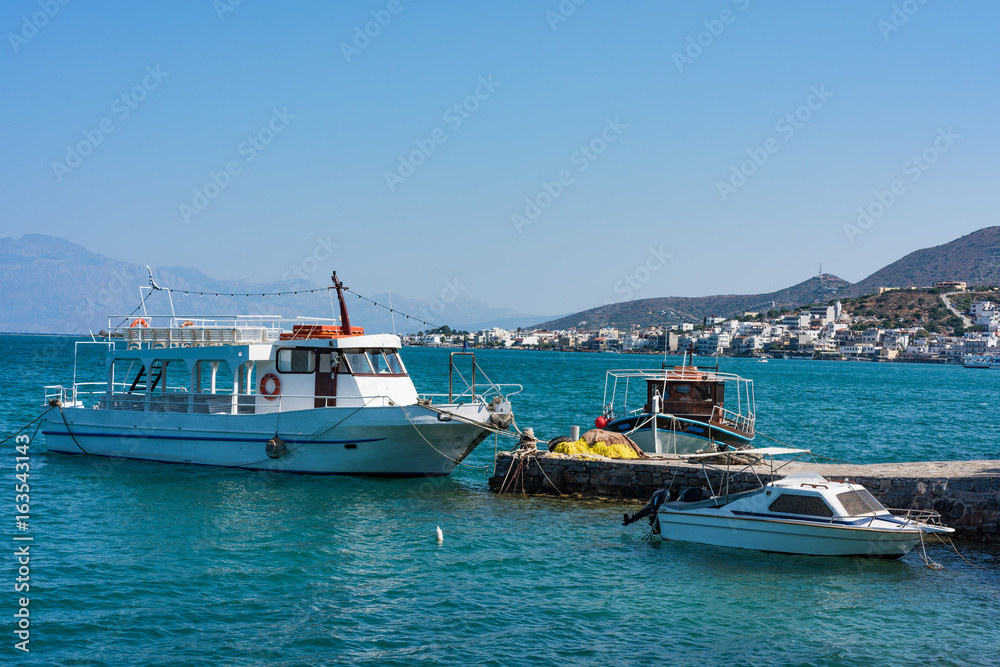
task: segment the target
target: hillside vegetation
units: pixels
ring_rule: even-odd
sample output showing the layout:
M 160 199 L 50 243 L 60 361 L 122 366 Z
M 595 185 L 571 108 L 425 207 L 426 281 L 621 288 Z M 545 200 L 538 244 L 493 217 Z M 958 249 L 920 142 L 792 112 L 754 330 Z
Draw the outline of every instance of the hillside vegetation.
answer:
M 853 316 L 863 320 L 853 328 L 881 327 L 886 328 L 904 328 L 917 326 L 931 333 L 962 335 L 966 330 L 962 319 L 947 309 L 940 296 L 949 290 L 937 289 L 891 290 L 880 295 L 864 295 L 860 297 L 842 299 L 844 310 Z M 996 300 L 1000 295 L 997 291 L 978 291 L 954 294 L 951 298 L 952 305 L 962 313 L 966 313 L 974 300 L 989 299 Z

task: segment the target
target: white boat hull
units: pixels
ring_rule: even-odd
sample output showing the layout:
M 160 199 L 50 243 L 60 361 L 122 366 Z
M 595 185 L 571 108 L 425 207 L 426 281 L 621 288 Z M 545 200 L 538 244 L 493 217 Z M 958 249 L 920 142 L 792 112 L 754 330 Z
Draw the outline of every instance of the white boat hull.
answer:
M 920 530 L 915 527 L 876 528 L 864 526 L 738 516 L 724 510 L 712 515 L 707 511 L 689 512 L 677 511 L 661 508 L 658 513 L 660 534 L 664 539 L 693 542 L 718 546 L 773 552 L 808 555 L 898 558 L 909 552 L 920 540 Z
M 446 410 L 462 418 L 441 421 L 440 413 L 419 405 L 363 408 L 341 407 L 317 408 L 259 415 L 231 415 L 173 414 L 89 409 L 69 407 L 49 411 L 44 430 L 49 451 L 108 457 L 292 472 L 386 476 L 446 476 L 481 442 L 490 435 L 489 414 L 483 404 L 455 406 L 434 406 L 439 410 Z M 266 442 L 277 434 L 284 442 L 288 452 L 278 458 L 270 458 L 265 451 Z

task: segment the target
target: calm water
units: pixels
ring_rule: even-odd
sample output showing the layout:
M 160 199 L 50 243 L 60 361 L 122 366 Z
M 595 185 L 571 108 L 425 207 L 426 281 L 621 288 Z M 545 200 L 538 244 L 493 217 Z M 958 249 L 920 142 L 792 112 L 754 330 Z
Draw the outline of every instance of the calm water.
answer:
M 930 572 L 915 554 L 893 562 L 781 556 L 684 544 L 643 542 L 641 527 L 621 528 L 622 504 L 491 495 L 484 482 L 494 443 L 486 443 L 457 472 L 445 480 L 390 480 L 280 475 L 125 461 L 108 470 L 89 458 L 41 454 L 45 438 L 37 436 L 31 456 L 31 654 L 14 651 L 15 558 L 4 558 L 0 616 L 7 618 L 0 663 L 45 665 L 620 664 L 996 665 L 1000 641 L 1000 552 L 972 544 L 959 545 L 972 567 L 940 545 L 928 552 L 947 569 Z M 1000 373 L 923 365 L 723 360 L 723 368 L 755 379 L 760 430 L 780 440 L 811 446 L 825 456 L 859 462 L 1000 457 Z M 601 409 L 605 368 L 657 366 L 654 357 L 484 351 L 476 356 L 494 380 L 526 385 L 514 402 L 519 424 L 546 439 L 591 422 Z M 0 336 L 0 379 L 8 396 L 0 423 L 4 437 L 38 414 L 42 384 L 72 382 L 72 346 L 64 339 Z M 446 351 L 410 349 L 403 355 L 422 392 L 446 390 Z M 9 554 L 14 550 L 13 448 L 3 445 Z M 95 355 L 82 379 L 98 379 L 100 362 Z M 441 546 L 433 538 L 438 524 L 446 536 Z

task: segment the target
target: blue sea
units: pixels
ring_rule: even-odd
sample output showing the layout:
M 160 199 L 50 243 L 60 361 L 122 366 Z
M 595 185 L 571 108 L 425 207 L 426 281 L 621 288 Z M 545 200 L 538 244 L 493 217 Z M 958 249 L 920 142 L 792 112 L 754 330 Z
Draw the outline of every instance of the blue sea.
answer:
M 27 532 L 16 529 L 14 442 L 3 444 L 6 540 L 0 599 L 0 665 L 659 665 L 997 665 L 1000 648 L 1000 549 L 973 543 L 958 543 L 965 560 L 943 545 L 928 546 L 928 555 L 945 569 L 928 570 L 915 551 L 897 562 L 787 556 L 680 543 L 646 543 L 641 526 L 621 527 L 621 515 L 639 504 L 491 494 L 486 484 L 495 447 L 510 448 L 511 439 L 488 440 L 449 478 L 397 480 L 267 473 L 45 454 L 40 432 L 30 445 L 30 516 Z M 949 366 L 772 360 L 769 364 L 723 358 L 721 368 L 755 380 L 759 431 L 783 442 L 809 447 L 825 457 L 856 462 L 1000 458 L 1000 373 Z M 607 368 L 659 367 L 660 357 L 478 350 L 477 359 L 493 380 L 525 385 L 513 402 L 518 424 L 544 439 L 567 433 L 573 423 L 587 429 L 600 414 Z M 0 335 L 0 381 L 8 397 L 0 416 L 1 440 L 42 412 L 42 385 L 72 383 L 74 339 Z M 422 392 L 446 391 L 448 350 L 410 348 L 403 357 Z M 30 536 L 30 592 L 15 593 L 17 537 Z M 29 597 L 29 654 L 16 649 L 19 597 Z M 102 363 L 92 348 L 78 372 L 80 381 L 101 379 Z

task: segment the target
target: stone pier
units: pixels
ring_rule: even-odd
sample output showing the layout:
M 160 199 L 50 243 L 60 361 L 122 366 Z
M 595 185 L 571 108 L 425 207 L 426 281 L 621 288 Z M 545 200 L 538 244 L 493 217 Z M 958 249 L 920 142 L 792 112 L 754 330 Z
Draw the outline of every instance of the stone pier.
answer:
M 979 460 L 856 465 L 850 464 L 822 464 L 800 461 L 790 463 L 776 462 L 776 479 L 795 472 L 814 470 L 826 478 L 847 479 L 862 484 L 887 507 L 909 509 L 931 509 L 939 512 L 944 523 L 956 529 L 956 537 L 987 542 L 1000 542 L 1000 461 Z M 657 489 L 671 487 L 676 490 L 707 484 L 701 466 L 687 464 L 675 458 L 655 457 L 638 460 L 597 460 L 576 458 L 540 451 L 524 454 L 501 452 L 497 455 L 495 471 L 489 482 L 491 491 L 612 498 L 645 503 Z M 730 492 L 756 487 L 756 477 L 747 471 L 730 477 Z M 714 489 L 718 491 L 723 472 L 706 467 Z M 766 466 L 756 466 L 761 480 L 770 481 Z

